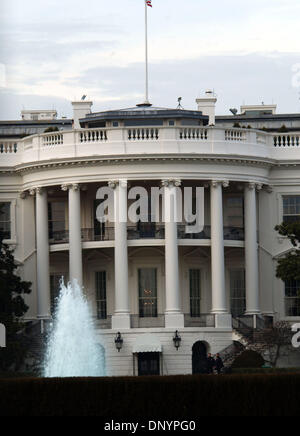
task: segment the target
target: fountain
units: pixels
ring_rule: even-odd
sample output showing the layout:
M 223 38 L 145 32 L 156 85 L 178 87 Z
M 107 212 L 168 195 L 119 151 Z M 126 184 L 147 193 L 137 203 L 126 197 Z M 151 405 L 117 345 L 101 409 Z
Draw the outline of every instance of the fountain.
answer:
M 65 286 L 62 278 L 60 286 L 60 294 L 57 301 L 54 319 L 54 324 L 49 336 L 45 355 L 44 372 L 44 377 L 98 377 L 105 376 L 105 367 L 104 348 L 97 342 L 91 314 L 86 298 L 84 297 L 81 289 L 76 281 Z

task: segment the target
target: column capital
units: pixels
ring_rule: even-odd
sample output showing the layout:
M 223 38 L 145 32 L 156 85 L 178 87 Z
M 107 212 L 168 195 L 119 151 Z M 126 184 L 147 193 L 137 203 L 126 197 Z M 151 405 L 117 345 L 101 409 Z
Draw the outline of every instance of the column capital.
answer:
M 263 188 L 263 183 L 259 183 L 255 182 L 251 181 L 253 182 L 247 182 L 245 186 L 247 188 L 250 190 L 254 190 L 261 191 Z
M 27 190 L 23 190 L 25 191 L 21 191 L 19 196 L 21 196 L 19 197 L 23 200 L 25 200 L 29 194 L 29 191 Z
M 161 186 L 164 187 L 180 187 L 182 183 L 180 179 L 163 179 L 161 182 Z
M 254 182 L 250 182 L 246 183 L 245 187 L 250 190 L 254 190 L 256 187 L 256 183 Z
M 230 184 L 231 183 L 227 180 L 212 180 L 211 182 L 211 186 L 214 188 L 219 187 L 217 186 L 222 185 L 223 188 L 228 188 Z
M 107 182 L 107 184 L 109 188 L 114 190 L 115 189 L 116 189 L 119 184 L 119 181 L 117 180 L 111 180 Z
M 29 195 L 32 196 L 37 195 L 37 194 L 41 195 L 45 192 L 46 192 L 45 188 L 39 187 L 34 187 L 36 188 L 31 188 L 29 191 Z M 27 191 L 22 191 L 24 192 L 20 194 L 24 194 L 23 195 L 25 194 L 23 193 Z
M 79 191 L 81 189 L 81 185 L 78 183 L 65 183 L 67 184 L 62 184 L 61 186 L 61 190 L 63 191 L 67 191 L 71 189 L 75 191 Z
M 270 194 L 273 193 L 274 187 L 271 185 L 265 185 L 265 188 L 266 192 Z
M 125 179 L 120 179 L 116 180 L 109 180 L 107 183 L 108 187 L 114 190 L 115 189 L 119 186 L 123 188 L 127 188 L 128 186 L 128 181 Z

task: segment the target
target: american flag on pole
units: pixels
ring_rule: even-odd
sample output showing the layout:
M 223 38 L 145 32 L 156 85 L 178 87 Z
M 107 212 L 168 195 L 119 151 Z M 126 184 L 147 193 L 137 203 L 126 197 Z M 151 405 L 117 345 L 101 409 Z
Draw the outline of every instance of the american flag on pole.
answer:
M 145 1 L 147 5 L 147 6 L 152 7 L 152 0 L 145 0 Z

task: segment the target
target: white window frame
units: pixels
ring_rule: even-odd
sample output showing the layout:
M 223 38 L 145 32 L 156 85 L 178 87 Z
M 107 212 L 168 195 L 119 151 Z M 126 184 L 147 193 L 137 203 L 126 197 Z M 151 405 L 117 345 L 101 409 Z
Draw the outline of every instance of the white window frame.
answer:
M 96 312 L 96 317 L 98 321 L 105 321 L 109 318 L 108 309 L 108 291 L 107 293 L 108 285 L 108 273 L 106 269 L 99 269 L 101 270 L 96 270 L 94 274 L 95 278 L 95 292 Z M 97 297 L 97 274 L 101 274 L 99 273 L 105 273 L 105 290 L 106 296 L 105 300 L 106 308 L 106 318 L 99 318 L 98 315 L 98 302 L 101 301 L 105 301 L 103 300 L 99 300 Z
M 15 245 L 17 242 L 16 214 L 17 200 L 14 198 L 3 198 L 1 199 L 0 200 L 0 204 L 3 203 L 10 203 L 10 221 L 11 225 L 10 232 L 11 230 L 11 235 L 10 239 L 4 239 L 3 242 L 10 245 Z
M 164 297 L 165 289 L 164 279 L 165 275 L 164 264 L 160 262 L 147 261 L 147 260 L 142 261 L 134 260 L 129 266 L 129 277 L 134 280 L 134 293 L 130 294 L 130 299 L 133 298 L 132 305 L 132 314 L 139 316 L 139 289 L 138 274 L 138 270 L 144 268 L 157 269 L 157 307 L 158 317 L 164 313 L 165 307 L 165 295 Z

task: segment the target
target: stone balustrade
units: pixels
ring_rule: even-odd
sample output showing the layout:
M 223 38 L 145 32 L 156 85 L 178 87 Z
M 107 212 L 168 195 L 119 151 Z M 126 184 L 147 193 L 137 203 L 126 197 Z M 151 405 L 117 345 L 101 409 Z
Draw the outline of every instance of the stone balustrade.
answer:
M 182 127 L 164 126 L 162 127 L 118 127 L 72 130 L 60 132 L 53 132 L 30 136 L 16 142 L 6 140 L 0 141 L 0 166 L 3 167 L 58 159 L 79 158 L 100 156 L 152 154 L 200 154 L 226 155 L 257 158 L 285 160 L 290 159 L 296 160 L 300 159 L 298 148 L 300 144 L 300 133 L 279 133 L 273 134 L 253 129 L 245 129 L 213 127 Z
M 299 147 L 300 145 L 300 133 L 296 134 L 291 133 L 289 134 L 275 134 L 273 137 L 274 143 L 274 147 Z
M 17 153 L 18 149 L 18 143 L 14 141 L 15 142 L 10 142 L 6 141 L 4 142 L 0 142 L 0 153 L 3 154 L 8 154 Z

